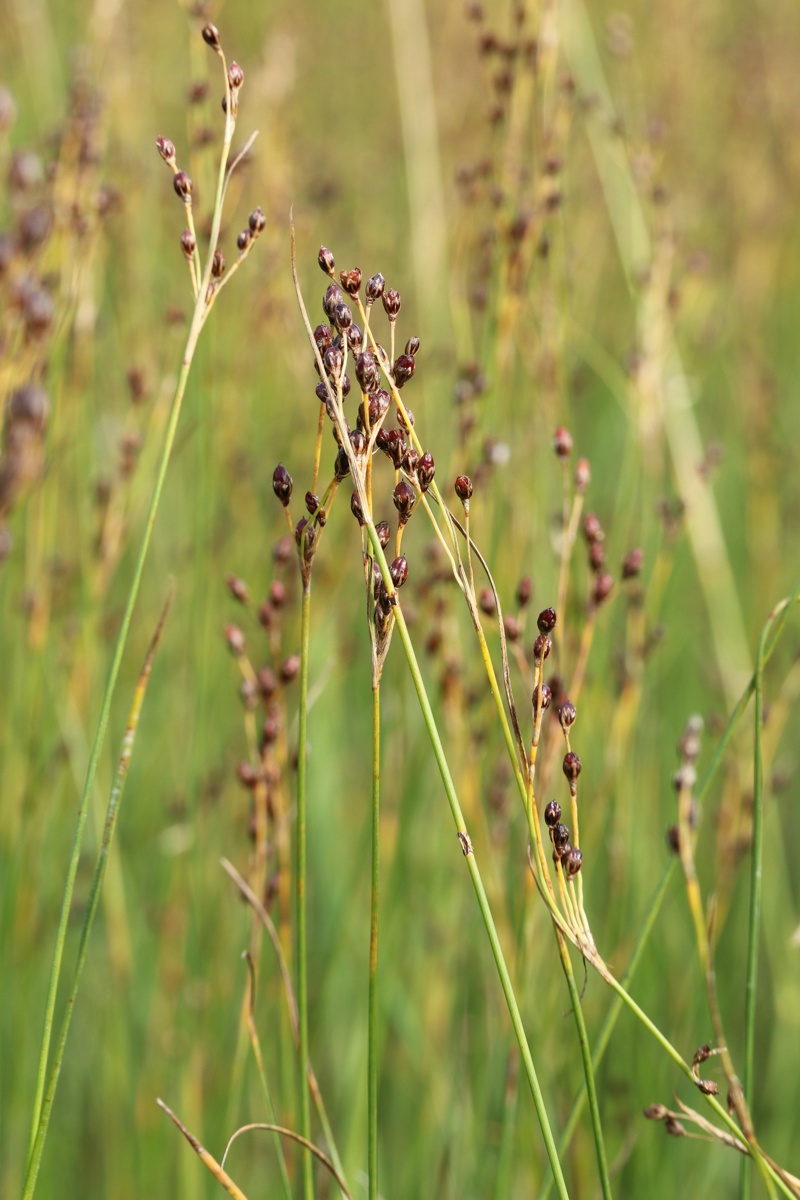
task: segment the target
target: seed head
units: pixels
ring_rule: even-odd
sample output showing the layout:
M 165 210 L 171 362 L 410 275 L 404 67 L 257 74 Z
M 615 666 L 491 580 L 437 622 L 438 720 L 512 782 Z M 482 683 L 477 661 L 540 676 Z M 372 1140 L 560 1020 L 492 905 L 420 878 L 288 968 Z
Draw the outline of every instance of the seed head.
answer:
M 207 23 L 202 30 L 202 35 L 203 39 L 215 52 L 219 53 L 221 48 L 221 41 L 219 32 L 216 26 L 211 23 Z
M 230 650 L 235 656 L 239 656 L 243 654 L 245 650 L 245 636 L 241 628 L 233 624 L 230 624 L 225 627 L 225 636 Z
M 624 581 L 638 576 L 641 570 L 643 559 L 643 550 L 640 548 L 635 548 L 628 553 L 623 561 L 622 572 L 622 577 Z
M 417 468 L 417 477 L 421 491 L 424 493 L 428 490 L 433 480 L 435 472 L 435 464 L 433 456 L 430 452 L 424 452 L 420 459 Z
M 237 237 L 237 248 L 241 256 L 246 251 L 252 240 L 252 236 L 249 228 L 241 230 Z
M 413 356 L 409 354 L 402 354 L 397 359 L 394 365 L 393 372 L 395 385 L 399 390 L 413 376 L 415 368 L 415 360 Z
M 344 447 L 340 447 L 335 460 L 334 467 L 334 473 L 335 477 L 339 482 L 350 474 L 350 464 Z
M 496 604 L 494 594 L 490 587 L 486 586 L 480 590 L 478 600 L 479 606 L 482 612 L 486 615 L 492 615 L 496 610 Z
M 393 494 L 393 501 L 399 515 L 401 525 L 406 524 L 410 518 L 412 512 L 416 501 L 416 494 L 412 486 L 405 480 L 400 480 L 395 487 Z
M 543 660 L 547 658 L 551 652 L 552 646 L 551 638 L 541 633 L 537 638 L 534 644 L 533 651 L 534 665 L 541 666 Z
M 237 92 L 242 87 L 244 80 L 244 76 L 243 71 L 240 65 L 233 60 L 228 69 L 228 83 L 232 92 Z
M 572 879 L 581 870 L 582 864 L 582 852 L 575 846 L 564 852 L 562 859 L 562 866 L 567 877 Z
M 391 536 L 391 530 L 388 522 L 382 521 L 376 524 L 375 529 L 382 548 L 385 548 L 389 543 Z
M 316 494 L 310 491 L 307 491 L 304 498 L 306 510 L 311 517 L 316 513 L 320 506 L 320 499 Z
M 319 324 L 314 331 L 314 341 L 321 354 L 331 346 L 332 340 L 331 330 L 327 324 Z
M 529 602 L 532 594 L 533 587 L 531 577 L 526 575 L 521 578 L 518 584 L 516 594 L 517 602 L 520 608 L 525 608 Z
M 273 473 L 273 489 L 276 496 L 280 501 L 284 507 L 288 506 L 292 494 L 293 482 L 289 473 L 282 464 L 278 464 Z
M 383 389 L 379 388 L 369 393 L 369 418 L 371 427 L 382 421 L 388 410 L 390 403 L 390 397 L 388 392 Z
M 355 373 L 363 393 L 371 393 L 377 391 L 380 385 L 380 372 L 377 361 L 372 353 L 367 350 L 360 354 L 356 360 Z
M 328 286 L 322 302 L 324 312 L 329 319 L 332 320 L 336 305 L 344 302 L 344 296 L 340 288 L 334 282 Z
M 396 321 L 398 315 L 401 307 L 401 297 L 399 292 L 393 288 L 382 292 L 382 300 L 384 308 L 390 322 Z
M 408 564 L 407 559 L 403 556 L 399 556 L 393 560 L 389 568 L 392 581 L 397 590 L 406 582 L 408 575 Z
M 565 824 L 558 822 L 553 826 L 551 835 L 553 843 L 556 849 L 560 851 L 569 844 L 570 834 L 569 828 Z
M 352 492 L 350 505 L 352 514 L 358 522 L 359 526 L 364 526 L 364 517 L 363 510 L 357 491 Z
M 243 604 L 248 604 L 249 595 L 247 587 L 244 581 L 232 574 L 226 575 L 226 585 L 233 598 Z
M 336 379 L 342 375 L 344 363 L 342 352 L 335 345 L 331 345 L 325 352 L 323 356 L 323 361 L 326 371 L 331 379 Z
M 581 770 L 581 761 L 578 755 L 570 750 L 564 757 L 562 766 L 563 772 L 570 785 L 571 789 L 576 783 Z
M 461 475 L 455 479 L 455 490 L 456 494 L 463 504 L 467 505 L 473 494 L 473 485 L 469 476 Z
M 361 352 L 363 345 L 363 333 L 360 327 L 351 319 L 351 323 L 346 330 L 347 345 L 352 352 L 356 354 Z
M 321 245 L 318 252 L 318 263 L 322 271 L 333 279 L 335 276 L 335 261 L 333 253 L 326 246 Z
M 211 271 L 212 278 L 217 279 L 221 278 L 225 270 L 226 264 L 225 257 L 221 250 L 216 249 L 213 256 Z
M 366 285 L 366 294 L 368 302 L 372 303 L 378 299 L 383 295 L 385 287 L 385 280 L 382 274 L 378 273 L 370 277 Z
M 542 712 L 546 711 L 550 706 L 552 699 L 552 692 L 549 684 L 543 683 L 541 689 Z M 532 697 L 533 714 L 535 719 L 538 715 L 539 691 L 538 687 L 533 690 Z
M 361 287 L 362 279 L 362 273 L 360 268 L 356 267 L 348 271 L 341 271 L 339 277 L 342 288 L 349 294 L 353 296 L 357 295 Z
M 413 336 L 406 341 L 405 352 L 407 355 L 416 356 L 420 347 L 420 340 L 418 336 Z
M 562 728 L 566 730 L 572 726 L 576 718 L 576 709 L 574 705 L 569 699 L 565 699 L 560 706 L 558 710 L 559 718 Z
M 553 438 L 553 448 L 557 456 L 562 462 L 566 462 L 569 458 L 572 452 L 573 446 L 573 441 L 569 432 L 563 427 L 558 427 L 555 432 Z
M 345 331 L 352 325 L 352 312 L 348 305 L 344 303 L 340 303 L 335 306 L 333 313 L 333 318 L 337 328 L 341 331 Z
M 553 828 L 560 822 L 561 816 L 561 808 L 558 802 L 554 799 L 547 804 L 544 810 L 544 819 L 546 824 L 549 828 Z
M 590 570 L 596 573 L 600 571 L 604 565 L 606 556 L 604 546 L 601 541 L 594 541 L 589 544 L 588 551 L 588 561 Z
M 193 186 L 191 178 L 186 172 L 178 171 L 175 175 L 173 181 L 174 190 L 181 200 L 188 205 L 191 201 Z
M 174 143 L 168 138 L 160 136 L 156 139 L 156 144 L 158 152 L 164 161 L 174 169 L 176 161 L 176 149 Z
M 276 579 L 270 584 L 269 595 L 269 603 L 276 609 L 280 609 L 285 605 L 286 599 L 286 585 L 280 580 Z
M 590 544 L 604 540 L 605 535 L 598 517 L 594 513 L 590 513 L 585 516 L 583 524 L 584 535 L 588 543 Z
M 251 234 L 255 237 L 259 235 L 265 227 L 266 221 L 265 215 L 261 207 L 256 207 L 250 214 L 248 222 Z
M 585 458 L 581 458 L 576 462 L 574 479 L 576 491 L 580 494 L 585 493 L 591 481 L 591 472 L 589 460 Z
M 557 615 L 554 608 L 550 607 L 542 611 L 537 618 L 537 626 L 541 634 L 550 634 L 555 627 L 557 620 Z
M 607 572 L 603 572 L 597 576 L 594 588 L 592 594 L 592 601 L 595 606 L 599 606 L 608 599 L 613 589 L 614 583 L 613 577 Z
M 281 665 L 279 671 L 281 682 L 285 684 L 290 682 L 298 675 L 300 667 L 300 657 L 296 653 L 286 658 Z

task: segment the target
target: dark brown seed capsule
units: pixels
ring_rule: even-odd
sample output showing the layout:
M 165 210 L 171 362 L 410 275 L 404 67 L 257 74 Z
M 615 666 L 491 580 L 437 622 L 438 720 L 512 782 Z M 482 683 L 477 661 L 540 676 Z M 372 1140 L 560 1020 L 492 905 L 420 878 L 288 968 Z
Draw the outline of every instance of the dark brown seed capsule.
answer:
M 207 23 L 202 30 L 202 36 L 204 41 L 213 49 L 218 52 L 221 46 L 220 34 L 216 26 L 211 23 Z
M 243 604 L 247 604 L 249 597 L 248 589 L 244 581 L 232 574 L 226 576 L 226 585 L 233 598 Z
M 595 585 L 592 594 L 592 601 L 595 606 L 598 606 L 608 599 L 613 589 L 614 583 L 613 577 L 607 572 L 603 572 L 597 576 Z
M 623 561 L 622 572 L 622 578 L 626 580 L 637 577 L 640 573 L 643 560 L 643 552 L 641 548 L 635 548 L 628 553 Z
M 539 613 L 537 620 L 537 626 L 541 634 L 550 634 L 555 627 L 557 620 L 556 609 L 549 607 Z
M 659 1121 L 664 1119 L 668 1114 L 668 1109 L 662 1104 L 656 1103 L 649 1106 L 642 1111 L 646 1119 Z
M 538 667 L 549 655 L 552 648 L 552 643 L 550 638 L 545 635 L 540 635 L 535 641 L 533 649 L 533 658 L 534 662 Z
M 250 214 L 248 223 L 251 234 L 255 237 L 259 235 L 265 227 L 266 221 L 265 214 L 260 206 L 254 209 Z
M 306 510 L 311 517 L 316 513 L 320 506 L 320 500 L 318 496 L 311 491 L 307 491 L 304 498 Z
M 398 389 L 402 388 L 409 379 L 413 376 L 415 368 L 415 360 L 413 356 L 408 354 L 404 354 L 399 356 L 394 365 L 393 374 L 395 384 Z
M 330 328 L 327 324 L 321 323 L 314 329 L 314 341 L 321 354 L 332 345 L 332 336 Z
M 486 586 L 480 590 L 478 600 L 479 606 L 482 612 L 487 615 L 492 615 L 496 610 L 496 604 L 494 594 L 490 587 Z
M 365 454 L 367 444 L 365 436 L 361 430 L 356 429 L 351 431 L 349 436 L 351 445 L 356 457 L 361 458 Z
M 393 429 L 388 431 L 387 437 L 386 452 L 391 459 L 396 469 L 400 469 L 405 461 L 407 450 L 407 445 L 401 429 Z
M 668 828 L 666 832 L 666 840 L 668 848 L 675 854 L 680 854 L 680 836 L 678 826 L 674 825 Z
M 318 252 L 318 264 L 323 272 L 333 278 L 335 269 L 335 261 L 333 253 L 325 246 L 321 245 Z
M 550 828 L 555 827 L 560 822 L 561 816 L 561 808 L 559 804 L 556 800 L 551 800 L 546 806 L 544 810 L 544 817 L 546 825 Z
M 241 255 L 248 247 L 253 239 L 249 229 L 244 229 L 237 235 L 237 248 Z
M 343 367 L 343 356 L 341 352 L 335 345 L 331 345 L 325 352 L 323 356 L 323 361 L 326 371 L 331 379 L 335 379 L 342 375 Z
M 544 683 L 541 688 L 542 710 L 543 712 L 547 710 L 551 704 L 552 696 L 551 688 L 548 684 Z M 539 691 L 537 687 L 532 694 L 532 700 L 534 719 L 538 714 Z
M 390 540 L 391 536 L 391 530 L 388 522 L 382 521 L 376 524 L 375 529 L 382 548 L 385 548 Z
M 336 304 L 333 314 L 334 321 L 339 331 L 346 331 L 352 323 L 352 311 L 346 303 Z
M 228 83 L 231 91 L 237 91 L 243 86 L 244 78 L 243 71 L 240 65 L 233 60 L 228 69 Z
M 379 388 L 369 393 L 369 419 L 371 428 L 382 421 L 388 410 L 390 403 L 390 397 L 388 392 Z
M 377 361 L 371 351 L 365 351 L 357 357 L 355 369 L 356 377 L 363 393 L 371 393 L 377 391 L 380 386 L 380 372 Z
M 354 296 L 358 294 L 362 281 L 362 273 L 360 268 L 356 267 L 348 271 L 341 271 L 339 276 L 341 285 L 347 293 Z
M 388 291 L 384 290 L 382 294 L 382 300 L 385 311 L 391 322 L 395 321 L 399 313 L 401 306 L 401 297 L 399 292 L 394 289 L 389 289 Z
M 717 1084 L 710 1080 L 700 1080 L 696 1082 L 699 1089 L 704 1095 L 709 1095 L 716 1096 L 719 1090 Z
M 225 636 L 229 648 L 234 655 L 238 656 L 244 653 L 246 644 L 245 640 L 245 636 L 241 628 L 233 624 L 230 624 L 225 627 Z
M 594 513 L 590 513 L 585 516 L 583 523 L 584 536 L 589 544 L 604 540 L 604 532 L 598 517 Z
M 351 496 L 351 501 L 350 505 L 352 514 L 356 519 L 361 527 L 364 525 L 364 517 L 362 505 L 357 493 L 355 490 Z
M 420 458 L 417 467 L 417 477 L 422 493 L 426 492 L 429 488 L 433 480 L 435 473 L 435 464 L 433 456 L 430 452 L 425 452 Z
M 400 480 L 395 487 L 393 494 L 393 501 L 399 515 L 401 524 L 405 524 L 409 519 L 416 501 L 416 494 L 412 486 L 405 480 Z
M 218 248 L 214 253 L 212 260 L 211 274 L 213 279 L 220 279 L 224 272 L 226 265 L 224 254 Z
M 567 729 L 573 725 L 576 718 L 576 709 L 573 703 L 568 699 L 563 701 L 558 710 L 559 718 L 562 728 Z
M 398 556 L 391 564 L 389 569 L 393 584 L 398 589 L 404 584 L 408 576 L 408 563 L 405 556 Z
M 408 355 L 415 356 L 420 348 L 420 339 L 413 335 L 407 342 L 405 348 L 405 353 Z
M 397 418 L 398 427 L 407 431 L 409 431 L 414 426 L 415 422 L 413 411 L 405 405 L 404 407 L 404 411 L 398 411 Z
M 585 458 L 582 458 L 577 461 L 575 468 L 575 476 L 574 478 L 576 491 L 581 494 L 585 493 L 591 481 L 591 472 L 589 460 Z
M 193 187 L 191 177 L 185 172 L 179 171 L 174 175 L 173 182 L 174 190 L 179 197 L 187 204 L 191 202 L 192 193 Z
M 295 527 L 295 540 L 298 547 L 303 549 L 304 557 L 308 560 L 312 556 L 316 538 L 316 531 L 313 525 L 305 518 L 301 518 Z
M 385 280 L 381 273 L 377 273 L 368 280 L 366 287 L 366 295 L 369 302 L 374 302 L 383 295 L 385 287 Z
M 570 833 L 569 829 L 565 824 L 558 822 L 553 826 L 551 835 L 553 843 L 557 850 L 562 850 L 569 844 Z
M 292 492 L 293 482 L 289 473 L 283 465 L 279 464 L 275 469 L 273 475 L 273 489 L 276 496 L 285 508 L 289 503 Z
M 581 762 L 579 756 L 574 752 L 570 751 L 564 757 L 562 765 L 563 773 L 571 786 L 575 784 L 581 771 Z
M 558 458 L 564 463 L 570 457 L 573 447 L 573 441 L 569 432 L 563 427 L 558 427 L 554 433 L 553 442 L 553 448 Z
M 333 320 L 333 316 L 336 305 L 344 302 L 344 296 L 341 290 L 337 285 L 333 283 L 329 285 L 323 298 L 323 310 L 330 320 Z
M 465 504 L 469 502 L 473 494 L 473 485 L 471 479 L 465 475 L 459 475 L 455 481 L 455 492 L 459 499 Z
M 340 447 L 335 460 L 334 467 L 334 472 L 336 479 L 340 481 L 345 478 L 350 474 L 350 464 L 344 447 Z
M 520 608 L 524 608 L 529 602 L 532 595 L 533 587 L 531 577 L 526 575 L 519 582 L 517 587 L 516 596 L 517 602 Z
M 315 394 L 318 400 L 323 404 L 328 405 L 330 398 L 327 383 L 321 382 L 315 387 Z
M 573 878 L 581 870 L 582 864 L 582 852 L 576 846 L 564 851 L 562 859 L 562 866 L 568 879 Z
M 181 234 L 181 248 L 187 260 L 191 260 L 193 256 L 196 246 L 196 240 L 194 235 L 187 229 Z
M 363 333 L 361 329 L 355 322 L 351 322 L 346 332 L 347 344 L 351 352 L 357 354 L 361 352 L 363 345 Z
M 166 137 L 161 136 L 156 139 L 157 150 L 164 161 L 170 165 L 174 165 L 176 158 L 176 149 L 174 143 Z

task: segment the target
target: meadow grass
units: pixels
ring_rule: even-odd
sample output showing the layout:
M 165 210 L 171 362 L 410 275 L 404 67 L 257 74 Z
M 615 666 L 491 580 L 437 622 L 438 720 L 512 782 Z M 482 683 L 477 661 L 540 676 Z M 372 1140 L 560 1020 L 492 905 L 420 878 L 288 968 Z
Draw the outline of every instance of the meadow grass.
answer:
M 194 360 L 135 611 L 131 591 L 193 300 L 180 240 L 183 213 L 152 143 L 168 133 L 195 185 L 198 241 L 203 246 L 223 131 L 220 66 L 199 35 L 203 20 L 176 10 L 12 6 L 3 69 L 18 112 L 2 133 L 5 170 L 3 368 L 0 762 L 0 1193 L 22 1195 L 51 960 L 82 790 L 87 821 L 64 948 L 71 979 L 130 704 L 170 575 L 177 589 L 151 677 L 41 1162 L 37 1191 L 199 1197 L 218 1187 L 154 1103 L 163 1099 L 219 1165 L 238 1127 L 223 1168 L 245 1194 L 335 1194 L 335 1171 L 351 1195 L 519 1196 L 553 1186 L 539 1124 L 550 1124 L 568 1196 L 598 1195 L 598 1158 L 607 1158 L 606 1195 L 669 1197 L 687 1184 L 715 1195 L 793 1194 L 796 1184 L 750 1170 L 718 1139 L 669 1138 L 641 1110 L 686 1104 L 730 1134 L 690 1080 L 693 1055 L 724 1037 L 764 1152 L 792 1171 L 798 1066 L 795 869 L 796 620 L 787 606 L 778 642 L 764 622 L 798 576 L 796 414 L 798 245 L 791 200 L 798 165 L 790 137 L 798 15 L 788 6 L 692 11 L 679 0 L 623 14 L 577 3 L 463 12 L 422 5 L 333 14 L 310 0 L 256 14 L 232 4 L 217 17 L 226 52 L 245 69 L 235 155 L 255 127 L 260 135 L 230 186 L 220 238 L 230 266 L 253 203 L 265 209 L 266 229 L 209 322 Z M 307 489 L 323 495 L 337 449 L 326 427 L 317 471 L 318 379 L 293 293 L 288 214 L 294 210 L 298 278 L 313 326 L 323 319 L 317 245 L 332 245 L 339 267 L 381 272 L 403 294 L 392 360 L 418 334 L 415 375 L 402 390 L 445 503 L 467 524 L 452 480 L 468 473 L 470 551 L 439 508 L 441 538 L 432 545 L 420 499 L 401 541 L 411 569 L 378 690 L 361 551 L 347 481 L 343 481 L 316 550 L 307 609 L 293 542 L 270 482 L 279 461 L 294 474 L 293 525 Z M 525 750 L 530 750 L 535 614 L 557 606 L 554 658 L 576 707 L 582 871 L 559 895 L 580 927 L 577 886 L 602 960 L 681 1056 L 688 1079 L 576 953 L 556 946 L 526 856 L 537 818 L 520 803 L 513 722 L 503 731 L 503 653 L 494 611 L 499 597 Z M 561 730 L 546 712 L 536 779 L 537 814 L 554 795 L 569 815 Z M 91 749 L 126 605 L 133 620 L 93 778 Z M 396 551 L 391 469 L 375 461 L 376 517 L 394 523 L 383 579 Z M 442 545 L 459 546 L 477 621 L 455 585 Z M 596 1133 L 585 1111 L 584 1061 L 609 1037 L 595 1065 Z M 48 393 L 38 417 L 12 398 L 31 381 Z M 219 866 L 224 856 L 251 882 L 261 915 Z M 604 528 L 603 556 L 579 532 L 589 512 Z M 726 1098 L 723 1054 L 698 1064 Z M 606 567 L 616 584 L 606 604 L 586 604 Z M 450 780 L 452 810 L 475 853 L 456 840 L 439 777 Z M 642 547 L 639 577 L 620 581 L 622 559 Z M 641 928 L 654 915 L 631 982 L 625 977 Z M 700 746 L 686 748 L 687 718 L 704 715 Z M 729 714 L 754 691 L 739 720 L 716 759 Z M 571 431 L 573 455 L 553 453 L 555 428 Z M 575 460 L 587 457 L 592 481 L 575 494 Z M 319 1147 L 330 1167 L 297 1150 L 297 1134 Z M 497 596 L 485 595 L 478 550 L 490 565 Z M 374 335 L 388 348 L 390 331 L 378 302 Z M 575 1136 L 560 1140 L 576 1103 Z

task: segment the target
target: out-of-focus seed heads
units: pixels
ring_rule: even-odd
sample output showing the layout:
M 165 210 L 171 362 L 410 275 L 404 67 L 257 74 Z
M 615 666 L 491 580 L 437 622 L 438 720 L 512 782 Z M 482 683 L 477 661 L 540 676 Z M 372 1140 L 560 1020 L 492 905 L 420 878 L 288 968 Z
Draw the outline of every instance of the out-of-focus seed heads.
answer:
M 217 279 L 221 278 L 225 270 L 226 264 L 225 257 L 221 250 L 217 249 L 214 253 L 212 260 L 211 273 L 212 278 Z
M 456 478 L 454 487 L 456 494 L 463 504 L 467 505 L 473 494 L 473 483 L 469 476 L 461 475 Z
M 228 574 L 226 578 L 226 584 L 231 595 L 238 601 L 243 604 L 247 604 L 249 599 L 249 595 L 247 587 L 243 580 L 232 574 Z
M 517 602 L 520 608 L 525 608 L 531 599 L 533 588 L 532 581 L 530 576 L 525 576 L 520 579 L 517 587 L 516 596 Z
M 281 580 L 277 579 L 270 584 L 269 593 L 269 600 L 274 609 L 280 609 L 285 605 L 287 593 L 286 592 L 286 586 Z
M 540 612 L 537 621 L 537 626 L 541 634 L 548 634 L 552 632 L 555 627 L 557 620 L 557 615 L 554 608 L 549 607 Z
M 478 603 L 481 610 L 485 615 L 489 616 L 495 613 L 496 609 L 496 604 L 494 594 L 490 587 L 484 586 L 480 591 L 478 598 Z
M 613 577 L 607 572 L 598 574 L 592 594 L 592 603 L 598 607 L 607 600 L 613 590 L 614 582 Z
M 282 683 L 286 684 L 292 681 L 297 677 L 300 667 L 300 657 L 296 653 L 286 658 L 281 665 L 279 671 L 280 678 Z
M 392 581 L 396 589 L 399 589 L 406 581 L 408 577 L 408 564 L 407 559 L 403 556 L 399 556 L 393 560 L 389 568 Z
M 273 473 L 273 489 L 276 496 L 284 507 L 288 506 L 292 494 L 293 482 L 290 474 L 282 464 L 278 464 Z
M 241 628 L 233 624 L 230 624 L 225 627 L 225 635 L 228 646 L 231 651 L 235 656 L 239 656 L 244 653 L 246 644 L 245 636 Z
M 562 765 L 562 769 L 565 776 L 570 785 L 571 789 L 576 783 L 581 770 L 581 761 L 578 755 L 574 752 L 570 751 L 564 757 Z
M 390 322 L 396 321 L 398 315 L 401 307 L 401 295 L 396 289 L 382 290 L 382 300 L 384 308 Z
M 219 53 L 221 49 L 221 41 L 219 32 L 216 26 L 211 23 L 207 23 L 202 30 L 202 36 L 204 41 L 214 50 Z
M 192 181 L 189 175 L 183 171 L 178 171 L 175 175 L 173 181 L 174 190 L 180 199 L 187 205 L 191 203 L 193 187 Z
M 412 486 L 405 480 L 400 480 L 394 488 L 393 497 L 393 502 L 399 515 L 401 525 L 406 524 L 410 518 L 412 512 L 416 501 L 416 494 Z
M 555 432 L 553 438 L 553 448 L 558 458 L 563 462 L 569 459 L 573 448 L 573 440 L 567 429 L 563 427 L 558 427 Z
M 361 287 L 362 279 L 362 273 L 360 268 L 356 267 L 348 271 L 341 271 L 339 277 L 342 288 L 351 296 L 357 295 Z
M 330 249 L 323 245 L 321 245 L 318 252 L 318 263 L 322 271 L 333 279 L 335 270 L 335 261 L 334 256 Z
M 244 76 L 243 71 L 240 65 L 233 60 L 228 69 L 228 83 L 232 92 L 238 92 L 242 87 L 244 80 Z
M 643 550 L 640 548 L 634 548 L 624 558 L 622 568 L 622 576 L 623 580 L 628 580 L 637 577 L 640 573 L 643 561 Z
M 585 458 L 581 458 L 576 462 L 574 480 L 576 491 L 580 494 L 585 493 L 588 488 L 591 481 L 591 472 L 589 460 Z
M 375 529 L 382 548 L 385 549 L 389 542 L 391 537 L 391 530 L 388 522 L 382 521 L 376 524 Z
M 385 280 L 382 274 L 378 273 L 370 277 L 366 285 L 366 295 L 368 303 L 373 303 L 377 300 L 382 297 L 385 289 Z
M 605 536 L 603 529 L 598 517 L 594 513 L 590 513 L 585 516 L 583 523 L 583 529 L 586 540 L 590 544 L 597 542 L 603 541 Z
M 535 666 L 541 666 L 542 662 L 549 656 L 552 648 L 552 643 L 550 638 L 543 634 L 538 636 L 534 644 L 533 651 L 533 658 Z
M 249 228 L 252 235 L 256 237 L 264 230 L 266 222 L 266 218 L 262 208 L 258 206 L 251 213 L 248 220 Z
M 588 562 L 591 571 L 596 573 L 601 570 L 605 563 L 606 556 L 604 546 L 601 541 L 593 541 L 589 543 L 588 552 Z
M 244 253 L 252 241 L 252 236 L 249 229 L 244 229 L 237 235 L 237 248 L 240 254 Z
M 176 168 L 176 149 L 174 143 L 168 138 L 160 136 L 156 140 L 157 151 L 165 162 L 174 169 Z
M 190 230 L 186 229 L 181 236 L 181 246 L 183 253 L 187 260 L 191 260 L 193 256 L 196 246 L 196 241 L 195 237 Z

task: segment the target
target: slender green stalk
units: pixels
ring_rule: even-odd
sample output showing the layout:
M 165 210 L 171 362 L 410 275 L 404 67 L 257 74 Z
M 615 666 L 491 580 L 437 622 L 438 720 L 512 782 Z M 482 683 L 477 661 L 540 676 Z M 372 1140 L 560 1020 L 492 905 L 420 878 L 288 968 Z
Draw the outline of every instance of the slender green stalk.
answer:
M 597 1161 L 602 1193 L 604 1200 L 612 1200 L 612 1194 L 594 1074 L 594 1067 L 579 994 L 575 979 L 566 938 L 556 927 L 555 931 L 562 965 L 567 983 L 581 1051 L 586 1088 L 586 1095 L 588 1100 L 595 1143 Z
M 300 1087 L 300 1133 L 305 1140 L 310 1142 L 310 1103 L 308 1081 L 309 1050 L 306 916 L 306 822 L 307 800 L 307 732 L 310 620 L 310 579 L 303 564 L 303 587 L 301 613 L 298 743 L 296 845 L 296 936 L 299 1057 L 301 1070 Z M 312 1200 L 314 1192 L 311 1157 L 303 1155 L 303 1193 L 306 1200 Z
M 30 1152 L 32 1157 L 38 1136 L 53 1025 L 53 1019 L 60 978 L 67 927 L 87 817 L 101 752 L 109 720 L 111 705 L 128 637 L 174 443 L 187 383 L 199 336 L 207 314 L 206 299 L 222 216 L 222 203 L 228 158 L 235 125 L 228 106 L 207 261 L 201 287 L 197 296 L 174 394 L 139 552 L 111 662 L 79 807 L 78 820 L 64 890 L 48 990 L 31 1123 Z
M 378 927 L 379 905 L 379 828 L 380 806 L 380 685 L 377 681 L 372 689 L 373 705 L 372 848 L 371 920 L 370 937 L 369 975 L 368 1050 L 368 1152 L 369 1200 L 378 1200 L 378 1118 L 377 1114 L 378 1004 Z
M 88 949 L 89 939 L 99 903 L 102 885 L 111 844 L 113 840 L 144 699 L 149 681 L 153 662 L 172 596 L 170 591 L 148 650 L 136 687 L 130 709 L 121 752 L 109 800 L 104 830 L 91 884 L 81 933 L 73 979 L 50 1072 L 26 1173 L 23 1195 L 23 1200 L 29 1200 L 34 1194 L 72 1017 Z

